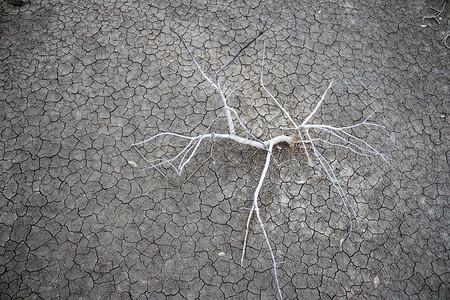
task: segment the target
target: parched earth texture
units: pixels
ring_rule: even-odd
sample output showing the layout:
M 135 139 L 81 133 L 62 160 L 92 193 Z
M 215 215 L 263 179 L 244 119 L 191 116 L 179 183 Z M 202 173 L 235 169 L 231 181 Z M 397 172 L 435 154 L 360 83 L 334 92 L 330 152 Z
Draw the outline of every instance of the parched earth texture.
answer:
M 202 78 L 170 26 L 181 35 L 207 73 L 213 74 L 266 24 L 266 32 L 220 75 L 225 91 L 259 75 L 265 42 L 264 83 L 297 121 L 306 118 L 332 79 L 336 84 L 311 122 L 340 126 L 356 124 L 376 110 L 371 120 L 383 126 L 354 129 L 353 133 L 379 150 L 393 167 L 378 157 L 365 158 L 343 148 L 322 143 L 320 150 L 329 161 L 359 216 L 350 238 L 339 244 L 349 231 L 350 222 L 339 197 L 317 162 L 309 165 L 305 153 L 280 144 L 274 149 L 274 158 L 260 194 L 261 214 L 278 263 L 278 277 L 284 299 L 449 299 L 449 172 L 449 41 L 445 39 L 449 32 L 449 2 L 438 18 L 422 19 L 442 8 L 444 1 L 251 1 L 160 1 L 36 1 L 1 1 L 0 6 L 0 299 L 274 299 L 278 297 L 269 253 L 257 221 L 252 218 L 245 260 L 240 264 L 247 217 L 257 183 L 264 164 L 265 152 L 224 140 L 205 140 L 180 177 L 165 164 L 159 171 L 150 169 L 138 150 L 149 160 L 161 158 L 179 151 L 183 141 L 175 138 L 158 139 L 135 149 L 132 144 L 164 131 L 196 136 L 206 131 L 227 132 L 220 99 Z M 255 136 L 266 140 L 289 124 L 255 79 L 240 87 L 229 101 Z

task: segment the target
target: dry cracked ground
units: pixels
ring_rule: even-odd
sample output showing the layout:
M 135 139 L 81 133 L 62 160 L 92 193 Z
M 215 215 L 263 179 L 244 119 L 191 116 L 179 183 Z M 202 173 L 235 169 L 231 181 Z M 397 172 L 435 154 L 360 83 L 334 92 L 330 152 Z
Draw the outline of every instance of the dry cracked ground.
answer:
M 305 119 L 333 78 L 336 83 L 312 122 L 340 126 L 358 123 L 378 109 L 372 120 L 384 126 L 357 129 L 353 132 L 384 154 L 394 169 L 378 157 L 365 158 L 345 149 L 322 143 L 320 150 L 327 157 L 359 216 L 351 237 L 343 242 L 350 224 L 341 201 L 318 163 L 308 165 L 305 153 L 282 145 L 274 149 L 274 158 L 283 165 L 272 163 L 260 194 L 261 212 L 277 260 L 280 286 L 285 299 L 449 299 L 449 244 L 449 54 L 449 4 L 435 19 L 422 17 L 440 13 L 444 1 L 261 1 L 128 1 L 114 0 L 84 1 L 5 1 L 0 2 L 0 171 L 0 299 L 275 299 L 277 294 L 270 256 L 259 225 L 252 219 L 246 256 L 242 267 L 240 261 L 248 212 L 266 153 L 225 140 L 205 141 L 180 178 L 165 165 L 159 172 L 147 166 L 137 149 L 148 159 L 164 157 L 180 149 L 181 140 L 161 139 L 135 149 L 131 144 L 166 130 L 193 136 L 204 132 L 217 116 L 209 131 L 226 132 L 219 96 L 207 86 L 170 27 L 178 31 L 209 75 L 220 67 L 267 22 L 267 31 L 224 72 L 222 80 L 228 90 L 259 73 L 264 42 L 266 46 L 265 85 L 297 120 Z M 230 102 L 254 134 L 263 139 L 279 133 L 286 120 L 255 80 L 239 88 Z

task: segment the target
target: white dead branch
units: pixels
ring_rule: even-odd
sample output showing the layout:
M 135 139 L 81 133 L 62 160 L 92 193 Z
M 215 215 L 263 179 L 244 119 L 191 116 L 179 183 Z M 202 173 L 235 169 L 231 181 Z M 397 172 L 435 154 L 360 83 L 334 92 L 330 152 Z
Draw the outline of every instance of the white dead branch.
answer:
M 346 149 L 361 156 L 379 156 L 390 165 L 383 155 L 365 141 L 352 134 L 352 130 L 365 126 L 382 126 L 369 121 L 374 112 L 361 122 L 353 125 L 338 127 L 326 124 L 314 124 L 313 120 L 320 108 L 325 102 L 327 95 L 335 84 L 333 81 L 330 82 L 310 114 L 302 121 L 298 121 L 269 90 L 264 83 L 265 43 L 262 51 L 261 70 L 259 77 L 259 83 L 267 95 L 280 110 L 285 118 L 289 121 L 290 127 L 280 129 L 288 133 L 264 140 L 252 134 L 252 129 L 247 127 L 240 117 L 238 108 L 229 106 L 228 101 L 234 92 L 249 82 L 244 82 L 233 89 L 230 93 L 226 94 L 222 88 L 220 75 L 227 70 L 243 51 L 256 41 L 264 33 L 265 27 L 249 42 L 244 46 L 224 65 L 212 76 L 208 76 L 199 64 L 188 46 L 179 33 L 172 28 L 170 29 L 178 38 L 188 53 L 196 69 L 209 86 L 216 91 L 223 107 L 223 112 L 227 121 L 228 132 L 217 133 L 210 130 L 211 126 L 203 133 L 191 136 L 170 132 L 159 133 L 139 142 L 132 144 L 150 168 L 156 169 L 162 176 L 166 177 L 160 168 L 164 166 L 170 166 L 179 176 L 196 155 L 203 141 L 210 139 L 219 140 L 227 139 L 246 146 L 255 148 L 266 152 L 266 158 L 253 197 L 253 204 L 248 216 L 243 244 L 241 265 L 244 259 L 250 223 L 254 212 L 265 239 L 273 264 L 274 277 L 280 299 L 283 299 L 277 272 L 278 263 L 260 214 L 259 204 L 258 200 L 260 191 L 265 179 L 269 166 L 272 161 L 276 162 L 272 150 L 277 144 L 285 143 L 303 150 L 310 161 L 316 160 L 339 195 L 349 220 L 349 228 L 347 236 L 341 240 L 340 244 L 351 235 L 353 228 L 353 222 L 357 216 L 356 212 L 348 198 L 331 164 L 318 148 L 317 144 L 326 144 Z M 165 158 L 147 159 L 144 154 L 140 152 L 137 146 L 154 142 L 164 138 L 171 138 L 185 141 L 185 146 L 174 155 Z M 240 127 L 245 132 L 244 136 L 236 134 L 236 127 Z M 326 133 L 328 137 L 333 137 L 334 142 L 324 139 L 322 133 Z M 218 119 L 217 117 L 211 124 Z

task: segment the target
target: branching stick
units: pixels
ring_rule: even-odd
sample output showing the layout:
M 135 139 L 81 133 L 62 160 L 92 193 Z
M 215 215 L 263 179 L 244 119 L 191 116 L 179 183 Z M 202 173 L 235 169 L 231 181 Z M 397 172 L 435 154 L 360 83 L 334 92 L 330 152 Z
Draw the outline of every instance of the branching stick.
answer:
M 274 146 L 283 143 L 303 148 L 308 157 L 308 161 L 315 160 L 323 171 L 341 200 L 349 221 L 348 235 L 339 242 L 341 247 L 344 240 L 351 236 L 353 229 L 353 220 L 357 220 L 357 213 L 345 192 L 331 164 L 316 144 L 324 144 L 341 148 L 366 157 L 377 156 L 391 166 L 386 158 L 370 144 L 356 136 L 352 131 L 360 127 L 383 127 L 368 120 L 375 114 L 371 114 L 361 122 L 353 125 L 338 127 L 327 124 L 313 124 L 313 118 L 319 113 L 321 106 L 325 104 L 326 97 L 332 90 L 335 84 L 332 79 L 312 111 L 302 121 L 298 121 L 269 90 L 264 83 L 265 43 L 263 47 L 259 83 L 262 89 L 282 113 L 283 117 L 289 121 L 290 127 L 282 128 L 285 133 L 268 139 L 255 136 L 252 131 L 241 119 L 239 109 L 229 106 L 227 102 L 235 91 L 254 81 L 254 79 L 246 81 L 237 85 L 226 95 L 223 90 L 219 78 L 220 74 L 226 71 L 237 58 L 265 32 L 265 24 L 256 36 L 247 43 L 225 64 L 211 77 L 207 75 L 203 68 L 199 65 L 190 49 L 179 33 L 175 29 L 170 28 L 180 41 L 188 53 L 195 67 L 210 87 L 216 91 L 223 106 L 223 111 L 227 119 L 228 133 L 212 132 L 211 126 L 218 118 L 214 119 L 203 133 L 191 136 L 172 132 L 161 132 L 139 142 L 133 143 L 133 147 L 145 161 L 150 169 L 154 169 L 167 179 L 160 168 L 165 165 L 172 168 L 179 176 L 196 155 L 205 140 L 213 139 L 218 141 L 227 140 L 266 152 L 266 159 L 256 187 L 254 191 L 252 206 L 248 215 L 247 219 L 241 259 L 241 266 L 244 261 L 247 242 L 252 216 L 256 215 L 257 221 L 262 232 L 273 263 L 274 278 L 276 283 L 279 299 L 283 298 L 277 271 L 277 259 L 261 217 L 258 199 L 271 161 L 276 162 L 272 152 Z M 149 159 L 137 148 L 145 144 L 153 143 L 157 140 L 166 138 L 181 141 L 183 146 L 181 150 L 171 156 Z M 235 133 L 235 125 L 242 129 L 245 134 L 241 136 Z M 212 157 L 213 148 L 211 146 L 210 155 L 202 164 Z M 324 136 L 334 139 L 328 141 Z M 280 119 L 279 124 L 283 124 Z

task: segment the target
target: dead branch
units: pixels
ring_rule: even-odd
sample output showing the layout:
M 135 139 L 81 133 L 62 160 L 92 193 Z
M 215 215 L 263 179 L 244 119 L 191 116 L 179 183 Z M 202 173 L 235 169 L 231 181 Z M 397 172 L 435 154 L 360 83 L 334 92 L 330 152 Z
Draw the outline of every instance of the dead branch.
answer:
M 319 149 L 318 144 L 325 144 L 348 150 L 362 156 L 377 156 L 390 165 L 386 158 L 370 144 L 353 134 L 352 130 L 361 127 L 373 127 L 378 128 L 382 126 L 369 121 L 375 112 L 371 114 L 360 123 L 341 127 L 337 127 L 329 124 L 315 124 L 313 121 L 319 110 L 325 104 L 327 95 L 332 92 L 332 88 L 335 84 L 332 79 L 326 88 L 314 108 L 303 121 L 297 120 L 270 91 L 264 83 L 265 43 L 263 47 L 259 83 L 263 90 L 290 123 L 289 127 L 281 129 L 287 133 L 267 139 L 256 137 L 248 126 L 242 121 L 238 108 L 229 106 L 228 101 L 235 91 L 255 81 L 251 80 L 239 84 L 228 93 L 225 93 L 221 86 L 219 75 L 227 70 L 240 55 L 264 33 L 265 25 L 257 35 L 236 52 L 237 53 L 212 76 L 208 76 L 204 70 L 198 63 L 189 47 L 180 34 L 175 29 L 170 28 L 180 41 L 188 53 L 194 66 L 199 72 L 207 85 L 217 92 L 223 107 L 222 111 L 226 116 L 228 128 L 228 132 L 211 132 L 211 125 L 219 119 L 214 119 L 203 133 L 190 136 L 172 132 L 161 132 L 139 142 L 133 143 L 133 146 L 148 165 L 148 169 L 154 169 L 166 178 L 162 171 L 161 167 L 170 166 L 179 176 L 196 155 L 205 140 L 229 140 L 259 150 L 266 151 L 266 159 L 254 192 L 252 205 L 247 220 L 242 252 L 241 266 L 245 257 L 245 252 L 251 219 L 254 214 L 262 232 L 273 263 L 274 278 L 276 283 L 279 299 L 283 298 L 278 277 L 277 266 L 279 264 L 262 220 L 259 205 L 259 195 L 271 161 L 277 163 L 272 152 L 273 147 L 281 143 L 286 143 L 293 147 L 302 147 L 310 162 L 315 160 L 325 173 L 341 200 L 349 221 L 349 228 L 347 236 L 340 241 L 340 246 L 351 235 L 353 228 L 353 221 L 357 219 L 357 213 L 347 196 L 330 162 Z M 174 155 L 167 157 L 147 158 L 143 153 L 139 151 L 138 146 L 156 141 L 164 138 L 168 138 L 184 142 L 184 147 Z M 240 127 L 245 134 L 241 135 L 236 134 L 235 126 Z M 337 141 L 330 141 L 324 138 L 323 133 Z M 213 147 L 211 146 L 209 157 L 200 164 L 205 163 L 212 155 Z M 442 8 L 438 15 L 426 18 L 438 18 L 444 8 Z M 305 146 L 309 145 L 310 150 Z

